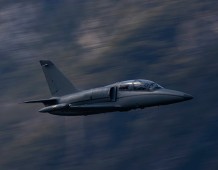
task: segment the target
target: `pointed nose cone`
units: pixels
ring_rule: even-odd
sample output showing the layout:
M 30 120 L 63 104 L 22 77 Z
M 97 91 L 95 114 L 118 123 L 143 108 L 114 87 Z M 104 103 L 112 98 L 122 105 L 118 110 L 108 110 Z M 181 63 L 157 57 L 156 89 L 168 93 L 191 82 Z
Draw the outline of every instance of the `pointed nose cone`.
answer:
M 184 93 L 183 96 L 184 100 L 189 100 L 194 99 L 192 98 L 194 97 L 189 94 Z
M 176 100 L 185 101 L 193 99 L 193 95 L 192 97 L 191 95 L 180 91 L 170 90 L 169 89 L 169 94 L 173 95 L 178 99 Z
M 162 102 L 165 104 L 169 104 L 174 103 L 181 102 L 193 99 L 193 98 L 194 97 L 189 94 L 179 91 L 172 90 L 168 89 L 162 89 L 160 91 L 159 89 L 159 93 L 164 97 L 162 100 Z
M 185 101 L 193 99 L 193 95 L 192 97 L 191 95 L 180 91 L 170 90 L 169 89 L 169 93 L 178 97 L 178 99 L 179 97 L 181 101 Z

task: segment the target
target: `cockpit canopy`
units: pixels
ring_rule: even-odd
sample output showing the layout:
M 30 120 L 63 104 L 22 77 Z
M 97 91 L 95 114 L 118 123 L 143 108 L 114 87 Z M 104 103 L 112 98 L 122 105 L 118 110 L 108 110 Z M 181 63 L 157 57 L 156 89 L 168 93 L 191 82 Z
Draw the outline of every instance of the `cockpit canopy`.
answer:
M 152 81 L 148 80 L 143 80 L 139 79 L 141 80 L 132 80 L 121 82 L 119 85 L 119 90 L 124 91 L 153 91 L 163 88 L 163 87 Z

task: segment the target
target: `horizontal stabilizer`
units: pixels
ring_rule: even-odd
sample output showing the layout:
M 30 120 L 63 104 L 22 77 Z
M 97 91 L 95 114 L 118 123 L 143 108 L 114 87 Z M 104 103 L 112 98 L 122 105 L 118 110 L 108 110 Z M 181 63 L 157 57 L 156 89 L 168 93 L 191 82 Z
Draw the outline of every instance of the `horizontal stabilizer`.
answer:
M 45 105 L 52 105 L 57 104 L 58 100 L 57 102 L 57 99 L 38 99 L 40 100 L 36 100 L 24 101 L 24 103 L 43 103 Z

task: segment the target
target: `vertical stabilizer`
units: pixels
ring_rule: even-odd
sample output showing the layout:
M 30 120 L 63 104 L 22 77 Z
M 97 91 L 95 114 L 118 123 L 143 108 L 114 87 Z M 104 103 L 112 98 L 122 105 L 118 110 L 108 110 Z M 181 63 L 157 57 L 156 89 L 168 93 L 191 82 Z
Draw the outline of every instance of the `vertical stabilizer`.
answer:
M 42 67 L 44 73 L 50 90 L 52 96 L 60 96 L 76 92 L 78 91 L 66 77 L 60 71 L 51 61 L 47 60 L 40 60 L 40 63 Z

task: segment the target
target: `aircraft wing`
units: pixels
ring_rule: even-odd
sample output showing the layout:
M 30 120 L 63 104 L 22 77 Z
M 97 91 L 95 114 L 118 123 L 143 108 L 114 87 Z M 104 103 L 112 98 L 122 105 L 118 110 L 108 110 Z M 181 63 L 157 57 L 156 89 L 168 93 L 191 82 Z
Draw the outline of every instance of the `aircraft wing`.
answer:
M 92 111 L 90 112 L 95 111 L 115 111 L 120 110 L 121 107 L 120 106 L 116 106 L 100 105 L 81 105 L 77 106 L 69 104 L 64 103 L 62 104 L 58 104 L 45 107 L 39 110 L 39 112 L 47 112 L 66 110 L 70 109 L 72 111 Z M 33 102 L 35 101 L 30 101 Z

